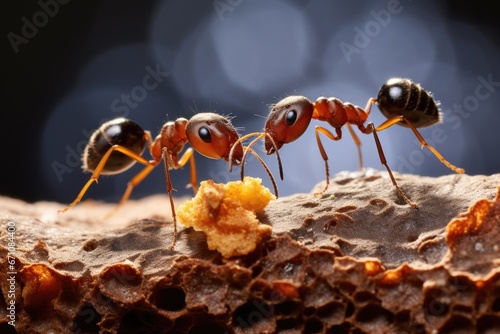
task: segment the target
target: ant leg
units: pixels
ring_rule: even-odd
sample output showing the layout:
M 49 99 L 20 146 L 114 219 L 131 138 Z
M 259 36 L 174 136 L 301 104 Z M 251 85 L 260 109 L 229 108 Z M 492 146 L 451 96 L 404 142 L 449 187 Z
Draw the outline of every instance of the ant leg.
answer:
M 360 172 L 363 168 L 363 162 L 361 148 L 361 142 L 358 137 L 353 130 L 350 124 L 348 122 L 345 124 L 353 139 L 357 147 L 358 154 L 359 168 Z M 371 111 L 372 105 L 376 103 L 377 102 L 375 98 L 370 98 L 367 102 L 366 107 L 362 110 L 366 113 L 366 117 L 368 117 Z
M 130 180 L 127 184 L 127 187 L 121 199 L 114 209 L 108 213 L 103 217 L 103 221 L 108 219 L 117 212 L 120 207 L 128 200 L 134 187 L 138 185 L 145 178 L 146 178 L 157 165 L 157 163 L 151 164 L 147 166 Z
M 393 175 L 391 170 L 388 165 L 379 139 L 377 133 L 378 128 L 374 127 L 373 123 L 369 122 L 367 126 L 365 133 L 368 134 L 373 133 L 378 152 L 381 163 L 385 166 L 391 179 L 393 184 L 396 188 L 401 197 L 404 199 L 407 204 L 414 208 L 418 209 L 418 205 L 414 203 L 411 202 L 399 187 Z
M 194 154 L 194 152 L 192 148 L 188 148 L 182 156 L 178 162 L 176 160 L 172 160 L 172 165 L 174 169 L 178 169 L 183 167 L 189 160 L 190 164 L 190 183 L 187 187 L 192 187 L 195 195 L 198 191 L 197 175 Z
M 367 102 L 367 104 L 365 108 L 366 109 L 364 109 L 367 114 L 368 115 L 369 115 L 371 111 L 372 105 L 376 103 L 378 101 L 374 98 L 370 98 Z
M 444 158 L 436 149 L 427 143 L 412 123 L 403 116 L 398 116 L 387 120 L 377 127 L 377 131 L 380 131 L 386 129 L 395 124 L 401 121 L 406 122 L 409 127 L 422 145 L 421 148 L 426 147 L 446 166 L 450 169 L 457 173 L 464 173 L 464 169 L 456 167 L 450 163 L 446 160 Z
M 120 152 L 124 154 L 130 158 L 138 162 L 147 166 L 155 165 L 158 163 L 154 161 L 149 161 L 140 155 L 129 149 L 125 147 L 118 145 L 114 145 L 106 152 L 100 161 L 93 173 L 91 177 L 83 187 L 78 195 L 75 200 L 71 203 L 65 208 L 58 211 L 61 213 L 65 212 L 79 203 L 93 182 L 98 183 L 98 178 L 102 172 L 111 154 L 116 151 Z
M 345 124 L 353 139 L 357 147 L 359 164 L 359 170 L 361 171 L 363 168 L 363 162 L 361 148 L 361 142 L 358 137 L 353 130 L 350 124 L 351 123 L 347 123 Z
M 170 160 L 167 159 L 169 156 L 167 152 L 165 146 L 162 150 L 162 156 L 164 164 L 164 170 L 166 177 L 166 185 L 167 191 L 169 198 L 174 226 L 174 234 L 172 243 L 169 247 L 168 246 L 169 250 L 173 250 L 175 246 L 177 239 L 177 225 L 175 207 L 172 194 L 173 188 L 170 175 L 170 168 L 171 164 Z
M 315 133 L 317 144 L 325 164 L 326 184 L 324 189 L 318 193 L 315 193 L 314 196 L 318 196 L 323 194 L 327 190 L 329 186 L 329 178 L 330 178 L 328 162 L 328 157 L 320 138 L 319 133 L 326 135 L 330 139 L 336 141 L 340 140 L 342 136 L 341 128 L 335 128 L 337 136 L 333 135 L 330 131 L 325 128 L 316 125 L 315 129 Z
M 147 144 L 149 152 L 151 152 L 153 144 L 152 136 L 151 135 L 150 131 L 146 130 L 144 132 L 144 140 Z
M 118 210 L 120 206 L 124 204 L 129 198 L 134 187 L 138 185 L 143 179 L 147 177 L 158 163 L 160 161 L 156 161 L 155 163 L 148 164 L 144 169 L 131 179 L 127 184 L 127 188 L 120 201 L 113 211 L 107 214 L 105 219 L 109 218 L 112 214 Z M 147 129 L 144 133 L 144 141 L 147 143 L 148 149 L 151 153 L 152 146 L 153 144 L 151 134 Z

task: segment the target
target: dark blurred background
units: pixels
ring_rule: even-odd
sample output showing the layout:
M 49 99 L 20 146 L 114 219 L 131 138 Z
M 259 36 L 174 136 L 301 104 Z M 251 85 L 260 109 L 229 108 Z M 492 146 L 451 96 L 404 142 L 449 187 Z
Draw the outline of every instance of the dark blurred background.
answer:
M 376 96 L 381 85 L 391 76 L 409 77 L 434 94 L 445 115 L 444 123 L 420 131 L 450 162 L 466 169 L 467 174 L 490 174 L 500 172 L 499 142 L 500 100 L 500 16 L 494 2 L 420 1 L 403 0 L 354 2 L 340 1 L 260 1 L 234 0 L 198 1 L 96 1 L 42 0 L 38 1 L 9 1 L 3 13 L 2 132 L 2 168 L 0 194 L 31 201 L 52 200 L 68 203 L 72 201 L 90 175 L 81 172 L 79 157 L 91 133 L 105 120 L 120 116 L 131 118 L 156 135 L 163 122 L 207 110 L 234 116 L 233 122 L 244 133 L 261 130 L 271 104 L 290 94 L 304 95 L 313 100 L 322 95 L 335 97 L 364 107 L 368 98 Z M 314 138 L 314 125 L 328 126 L 314 120 L 308 131 L 295 142 L 284 146 L 281 151 L 285 172 L 285 182 L 277 181 L 281 194 L 310 191 L 314 184 L 324 179 L 323 163 Z M 393 170 L 405 173 L 436 176 L 452 173 L 427 151 L 421 151 L 415 136 L 407 129 L 395 126 L 379 134 L 389 163 Z M 323 141 L 329 153 L 331 173 L 358 168 L 356 149 L 346 130 L 341 142 Z M 115 201 L 122 195 L 128 180 L 141 169 L 138 165 L 125 173 L 111 177 L 101 177 L 85 197 Z M 197 156 L 198 178 L 222 182 L 239 178 L 239 167 L 229 175 L 226 163 Z M 133 198 L 166 191 L 163 171 L 159 166 L 133 193 Z M 371 136 L 361 135 L 365 167 L 382 168 Z M 189 181 L 189 169 L 172 172 L 174 185 L 180 194 L 190 194 L 184 187 Z M 257 161 L 249 159 L 246 170 L 248 175 L 260 176 L 269 187 L 269 179 Z M 370 119 L 377 125 L 385 120 L 375 106 Z M 275 156 L 265 156 L 266 160 L 277 177 Z

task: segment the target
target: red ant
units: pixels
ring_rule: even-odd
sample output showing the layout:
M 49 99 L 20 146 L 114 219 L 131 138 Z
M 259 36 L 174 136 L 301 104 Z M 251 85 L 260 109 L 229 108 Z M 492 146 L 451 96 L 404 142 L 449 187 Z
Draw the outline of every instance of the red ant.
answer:
M 235 165 L 241 165 L 243 150 L 248 151 L 255 155 L 267 171 L 272 181 L 277 196 L 277 186 L 269 169 L 262 159 L 252 150 L 241 145 L 239 141 L 239 135 L 228 118 L 214 113 L 205 112 L 194 115 L 191 119 L 181 118 L 164 124 L 157 137 L 153 141 L 150 132 L 144 130 L 136 123 L 129 119 L 119 118 L 107 122 L 94 132 L 89 141 L 82 156 L 83 166 L 84 171 L 93 173 L 74 201 L 59 212 L 65 212 L 79 202 L 93 182 L 97 183 L 99 175 L 109 175 L 121 173 L 128 169 L 137 162 L 146 166 L 128 182 L 126 190 L 116 208 L 108 216 L 116 211 L 129 197 L 133 189 L 163 160 L 166 179 L 166 186 L 169 197 L 174 225 L 174 238 L 170 249 L 174 248 L 177 237 L 177 231 L 175 209 L 172 194 L 173 188 L 169 170 L 181 168 L 190 161 L 190 184 L 196 194 L 198 188 L 193 148 L 203 156 L 214 159 L 222 159 Z M 153 160 L 147 160 L 142 155 L 147 145 Z M 179 156 L 187 142 L 189 142 L 193 146 Z M 229 157 L 231 147 L 233 154 Z
M 412 207 L 418 208 L 417 204 L 411 202 L 399 187 L 387 163 L 377 132 L 384 130 L 396 124 L 410 128 L 423 146 L 427 147 L 445 166 L 458 173 L 464 173 L 463 169 L 455 167 L 446 160 L 431 146 L 426 142 L 416 129 L 441 122 L 442 116 L 435 101 L 430 93 L 426 91 L 419 85 L 407 79 L 397 78 L 390 78 L 380 89 L 377 98 L 370 98 L 364 109 L 350 103 L 344 103 L 336 98 L 319 97 L 314 103 L 302 96 L 290 96 L 273 105 L 265 124 L 264 132 L 256 132 L 242 137 L 238 140 L 242 141 L 252 136 L 258 136 L 248 146 L 247 150 L 251 148 L 258 140 L 265 137 L 265 150 L 268 155 L 276 152 L 285 144 L 294 141 L 304 133 L 312 118 L 329 123 L 335 130 L 335 135 L 326 128 L 319 126 L 315 126 L 315 134 L 318 147 L 325 163 L 326 177 L 326 184 L 324 189 L 316 195 L 322 195 L 329 187 L 329 176 L 328 157 L 321 141 L 320 133 L 335 141 L 340 140 L 342 136 L 342 126 L 346 125 L 357 146 L 360 169 L 362 168 L 361 142 L 350 125 L 356 125 L 363 134 L 373 134 L 381 163 L 386 167 L 393 184 L 402 198 Z M 371 121 L 364 126 L 370 114 L 371 108 L 374 103 L 388 119 L 376 128 Z M 241 178 L 244 174 L 244 164 L 247 152 L 245 149 L 241 163 Z M 229 163 L 231 169 L 231 161 Z

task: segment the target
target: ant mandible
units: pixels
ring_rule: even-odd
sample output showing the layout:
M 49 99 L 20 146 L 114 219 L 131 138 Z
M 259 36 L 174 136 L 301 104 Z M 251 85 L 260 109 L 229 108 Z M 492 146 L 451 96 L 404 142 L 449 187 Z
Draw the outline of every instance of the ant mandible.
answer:
M 76 205 L 82 198 L 93 182 L 97 183 L 99 175 L 111 175 L 121 173 L 128 169 L 137 162 L 146 166 L 128 182 L 127 187 L 118 205 L 108 216 L 116 211 L 129 197 L 133 189 L 163 160 L 166 179 L 166 186 L 170 202 L 174 227 L 174 236 L 172 244 L 169 249 L 173 249 L 177 239 L 176 215 L 172 193 L 173 188 L 169 170 L 181 168 L 190 161 L 190 184 L 196 194 L 198 187 L 193 149 L 205 157 L 216 159 L 231 160 L 231 165 L 241 165 L 243 150 L 248 151 L 255 155 L 262 164 L 270 176 L 276 193 L 277 189 L 274 179 L 269 169 L 262 159 L 252 150 L 241 145 L 239 141 L 239 135 L 228 118 L 215 113 L 206 112 L 194 115 L 191 119 L 181 118 L 165 123 L 162 127 L 157 137 L 153 141 L 150 132 L 142 129 L 138 124 L 131 120 L 124 118 L 118 118 L 104 123 L 92 135 L 82 155 L 83 167 L 84 171 L 93 173 L 74 201 L 59 212 L 64 212 Z M 152 160 L 145 159 L 142 155 L 147 144 Z M 187 142 L 189 142 L 192 146 L 179 156 Z M 229 157 L 230 149 L 233 149 L 233 155 Z
M 417 129 L 437 123 L 442 120 L 442 115 L 438 108 L 439 103 L 435 101 L 430 93 L 425 90 L 418 84 L 403 78 L 391 78 L 380 88 L 377 98 L 370 98 L 364 109 L 350 103 L 344 103 L 336 98 L 320 97 L 313 103 L 304 96 L 290 96 L 273 105 L 265 124 L 264 132 L 255 132 L 242 137 L 238 140 L 242 141 L 252 136 L 258 136 L 247 147 L 251 148 L 260 138 L 265 138 L 265 150 L 268 155 L 274 153 L 285 144 L 294 141 L 304 133 L 312 119 L 325 121 L 335 129 L 335 135 L 326 128 L 319 126 L 315 126 L 315 135 L 318 147 L 325 163 L 326 181 L 324 189 L 316 195 L 320 195 L 328 189 L 329 183 L 329 176 L 328 157 L 320 138 L 321 133 L 330 139 L 336 141 L 342 139 L 342 126 L 346 126 L 354 140 L 357 147 L 360 169 L 362 168 L 361 142 L 350 125 L 355 125 L 363 134 L 373 134 L 381 163 L 385 166 L 392 181 L 398 192 L 408 205 L 418 209 L 417 204 L 411 202 L 398 185 L 387 163 L 377 132 L 384 130 L 396 124 L 410 128 L 423 147 L 427 147 L 442 163 L 452 170 L 458 173 L 464 173 L 463 169 L 450 164 L 438 151 L 426 142 Z M 388 119 L 376 128 L 371 121 L 365 125 L 370 114 L 372 105 L 376 103 L 380 110 Z M 244 164 L 247 152 L 245 151 L 242 158 L 241 178 L 244 174 Z M 282 179 L 282 170 L 280 174 Z

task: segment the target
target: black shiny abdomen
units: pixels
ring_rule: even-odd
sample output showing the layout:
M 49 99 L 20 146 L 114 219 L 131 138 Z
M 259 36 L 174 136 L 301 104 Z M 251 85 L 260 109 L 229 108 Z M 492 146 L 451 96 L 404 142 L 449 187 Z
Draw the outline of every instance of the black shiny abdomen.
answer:
M 91 137 L 82 157 L 83 163 L 83 169 L 88 172 L 94 171 L 104 155 L 113 145 L 119 145 L 127 148 L 140 155 L 144 150 L 146 143 L 144 136 L 144 130 L 136 123 L 128 119 L 122 118 L 118 118 L 102 124 L 100 128 L 95 131 Z M 121 172 L 131 167 L 136 161 L 132 159 L 120 152 L 114 151 L 108 160 L 101 174 L 113 174 Z
M 438 108 L 438 104 L 433 98 L 430 93 L 425 90 L 418 84 L 413 82 L 408 79 L 398 78 L 391 78 L 380 88 L 377 100 L 378 107 L 387 118 L 391 118 L 397 116 L 402 115 L 412 123 L 416 128 L 425 127 L 437 123 L 441 121 L 441 114 Z M 406 122 L 399 122 L 398 124 L 407 127 Z

